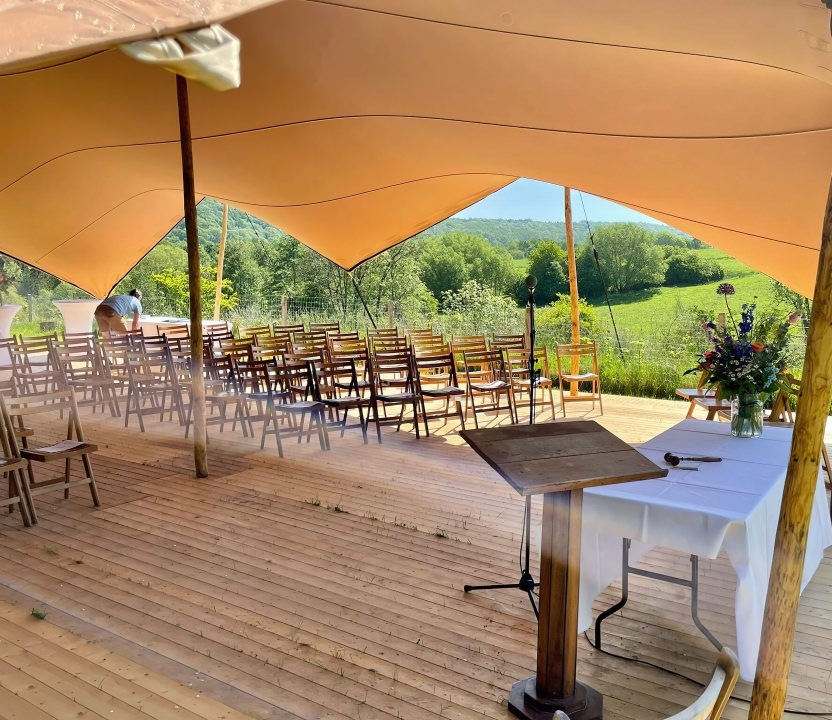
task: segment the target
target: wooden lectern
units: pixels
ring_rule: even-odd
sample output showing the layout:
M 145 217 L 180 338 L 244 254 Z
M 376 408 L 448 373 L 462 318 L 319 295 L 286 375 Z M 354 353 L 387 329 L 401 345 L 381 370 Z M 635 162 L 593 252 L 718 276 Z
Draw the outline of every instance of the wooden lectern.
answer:
M 599 720 L 602 716 L 602 696 L 594 689 L 576 681 L 578 596 L 580 576 L 581 517 L 583 488 L 641 480 L 666 476 L 669 471 L 656 465 L 593 420 L 564 420 L 543 424 L 523 425 L 463 431 L 460 436 L 522 496 L 544 494 L 540 567 L 540 608 L 536 675 L 513 685 L 508 706 L 514 714 L 528 720 L 549 720 L 558 709 L 567 712 L 572 720 Z

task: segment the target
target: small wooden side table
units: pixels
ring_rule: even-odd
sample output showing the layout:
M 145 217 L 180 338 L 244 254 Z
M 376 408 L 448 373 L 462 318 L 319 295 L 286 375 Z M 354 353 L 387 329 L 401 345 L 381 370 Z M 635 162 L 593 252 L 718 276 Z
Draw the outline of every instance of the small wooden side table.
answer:
M 559 420 L 549 423 L 461 431 L 462 438 L 521 495 L 544 494 L 540 567 L 540 608 L 536 675 L 515 684 L 510 694 L 509 707 L 514 714 L 527 720 L 549 720 L 557 710 L 563 710 L 574 720 L 599 720 L 602 716 L 602 696 L 595 689 L 576 681 L 578 596 L 580 577 L 581 512 L 583 488 L 628 482 L 666 476 L 669 471 L 656 465 L 593 420 Z

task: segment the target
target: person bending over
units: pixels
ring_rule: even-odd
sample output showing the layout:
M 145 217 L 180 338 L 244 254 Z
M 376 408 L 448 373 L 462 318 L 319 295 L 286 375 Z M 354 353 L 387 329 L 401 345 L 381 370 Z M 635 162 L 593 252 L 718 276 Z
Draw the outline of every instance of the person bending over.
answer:
M 99 304 L 95 312 L 95 318 L 102 335 L 109 337 L 112 333 L 125 335 L 128 331 L 123 320 L 124 316 L 132 315 L 132 331 L 137 331 L 142 308 L 141 304 L 142 294 L 138 289 L 132 289 L 128 295 L 118 295 L 110 296 Z

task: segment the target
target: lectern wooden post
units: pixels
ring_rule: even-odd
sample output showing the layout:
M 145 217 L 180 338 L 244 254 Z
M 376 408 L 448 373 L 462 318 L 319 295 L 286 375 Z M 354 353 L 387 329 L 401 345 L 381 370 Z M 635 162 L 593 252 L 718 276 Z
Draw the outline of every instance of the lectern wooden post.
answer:
M 557 710 L 563 710 L 574 720 L 599 720 L 602 716 L 602 695 L 592 688 L 576 681 L 578 593 L 580 578 L 581 517 L 583 488 L 667 476 L 667 469 L 660 468 L 594 421 L 564 420 L 550 423 L 463 431 L 461 437 L 521 495 L 544 494 L 540 568 L 540 610 L 536 675 L 513 685 L 508 705 L 513 713 L 528 720 L 549 720 Z

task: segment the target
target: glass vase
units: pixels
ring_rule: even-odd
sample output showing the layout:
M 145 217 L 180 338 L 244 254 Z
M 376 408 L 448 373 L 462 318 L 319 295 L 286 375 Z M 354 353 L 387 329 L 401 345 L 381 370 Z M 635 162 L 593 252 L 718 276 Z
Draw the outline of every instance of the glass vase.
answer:
M 743 394 L 732 399 L 731 410 L 731 434 L 736 437 L 761 437 L 763 427 L 763 404 L 757 394 Z

